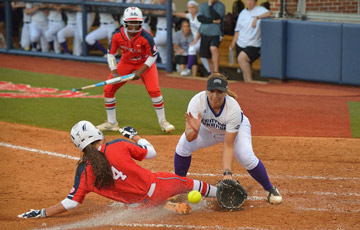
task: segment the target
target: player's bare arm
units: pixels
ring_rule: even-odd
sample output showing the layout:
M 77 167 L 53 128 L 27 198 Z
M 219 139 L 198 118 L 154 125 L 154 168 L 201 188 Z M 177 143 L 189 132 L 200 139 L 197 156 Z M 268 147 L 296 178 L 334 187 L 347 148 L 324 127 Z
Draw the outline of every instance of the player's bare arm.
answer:
M 223 166 L 224 172 L 229 171 L 231 172 L 232 168 L 233 161 L 234 157 L 234 144 L 237 133 L 237 132 L 232 133 L 226 132 L 225 135 L 223 147 Z M 225 174 L 223 179 L 232 179 L 232 175 L 231 174 L 227 174 L 226 176 Z
M 199 112 L 198 117 L 199 118 L 196 118 L 189 112 L 185 114 L 186 122 L 185 134 L 187 141 L 191 142 L 197 138 L 201 123 L 201 115 Z

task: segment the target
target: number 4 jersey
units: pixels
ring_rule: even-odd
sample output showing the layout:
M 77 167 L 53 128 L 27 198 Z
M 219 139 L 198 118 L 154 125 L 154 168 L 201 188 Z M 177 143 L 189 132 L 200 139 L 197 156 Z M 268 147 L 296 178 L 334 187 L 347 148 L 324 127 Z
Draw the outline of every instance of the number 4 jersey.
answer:
M 100 152 L 104 153 L 110 164 L 115 184 L 107 188 L 97 189 L 94 184 L 95 178 L 91 164 L 82 164 L 77 167 L 74 184 L 73 187 L 67 197 L 69 199 L 81 203 L 89 192 L 94 192 L 102 196 L 125 203 L 140 203 L 145 199 L 151 185 L 155 180 L 155 175 L 149 170 L 143 168 L 136 164 L 134 160 L 142 161 L 145 157 L 148 150 L 132 142 L 122 139 L 116 139 L 101 146 Z

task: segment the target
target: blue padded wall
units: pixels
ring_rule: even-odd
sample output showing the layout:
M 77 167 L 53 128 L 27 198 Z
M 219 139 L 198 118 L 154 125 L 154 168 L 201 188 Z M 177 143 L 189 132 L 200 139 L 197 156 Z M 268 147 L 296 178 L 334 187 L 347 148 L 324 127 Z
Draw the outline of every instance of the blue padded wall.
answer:
M 287 28 L 288 38 L 287 36 L 286 75 L 288 79 L 293 79 L 339 83 L 341 82 L 342 33 L 342 24 L 340 23 L 314 22 L 304 21 L 287 21 Z
M 261 43 L 261 67 L 260 76 L 264 77 L 280 79 L 285 79 L 286 55 L 286 25 L 287 21 L 283 20 L 263 19 L 261 23 L 261 34 L 262 38 Z
M 360 85 L 360 24 L 343 24 L 343 35 L 342 58 L 342 83 L 345 84 Z

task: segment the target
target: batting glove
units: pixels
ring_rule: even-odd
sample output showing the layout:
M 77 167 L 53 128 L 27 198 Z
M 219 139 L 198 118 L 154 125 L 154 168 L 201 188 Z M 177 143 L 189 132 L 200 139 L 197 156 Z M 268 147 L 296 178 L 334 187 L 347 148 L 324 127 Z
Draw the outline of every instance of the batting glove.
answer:
M 127 138 L 131 139 L 135 136 L 138 135 L 137 130 L 136 132 L 135 128 L 128 126 L 126 127 L 120 128 L 119 131 L 121 134 Z
M 45 208 L 44 208 L 40 210 L 29 209 L 31 210 L 22 214 L 18 215 L 19 218 L 33 218 L 46 217 L 46 215 Z

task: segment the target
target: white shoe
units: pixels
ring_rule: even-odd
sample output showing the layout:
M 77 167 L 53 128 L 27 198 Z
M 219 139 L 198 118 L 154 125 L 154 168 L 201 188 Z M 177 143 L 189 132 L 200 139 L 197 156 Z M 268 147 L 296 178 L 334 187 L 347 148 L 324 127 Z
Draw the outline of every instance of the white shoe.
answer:
M 282 201 L 282 197 L 279 192 L 277 188 L 273 186 L 272 188 L 267 191 L 266 190 L 267 198 L 268 202 L 271 204 L 280 204 Z
M 109 123 L 107 120 L 106 122 L 97 126 L 96 127 L 101 131 L 118 131 L 119 129 L 118 122 L 114 123 L 116 124 Z
M 190 76 L 191 74 L 191 70 L 190 69 L 186 69 L 184 70 L 179 74 L 182 76 Z
M 161 126 L 162 131 L 169 133 L 175 130 L 175 127 L 167 121 L 166 120 L 162 120 L 160 123 L 160 128 Z

